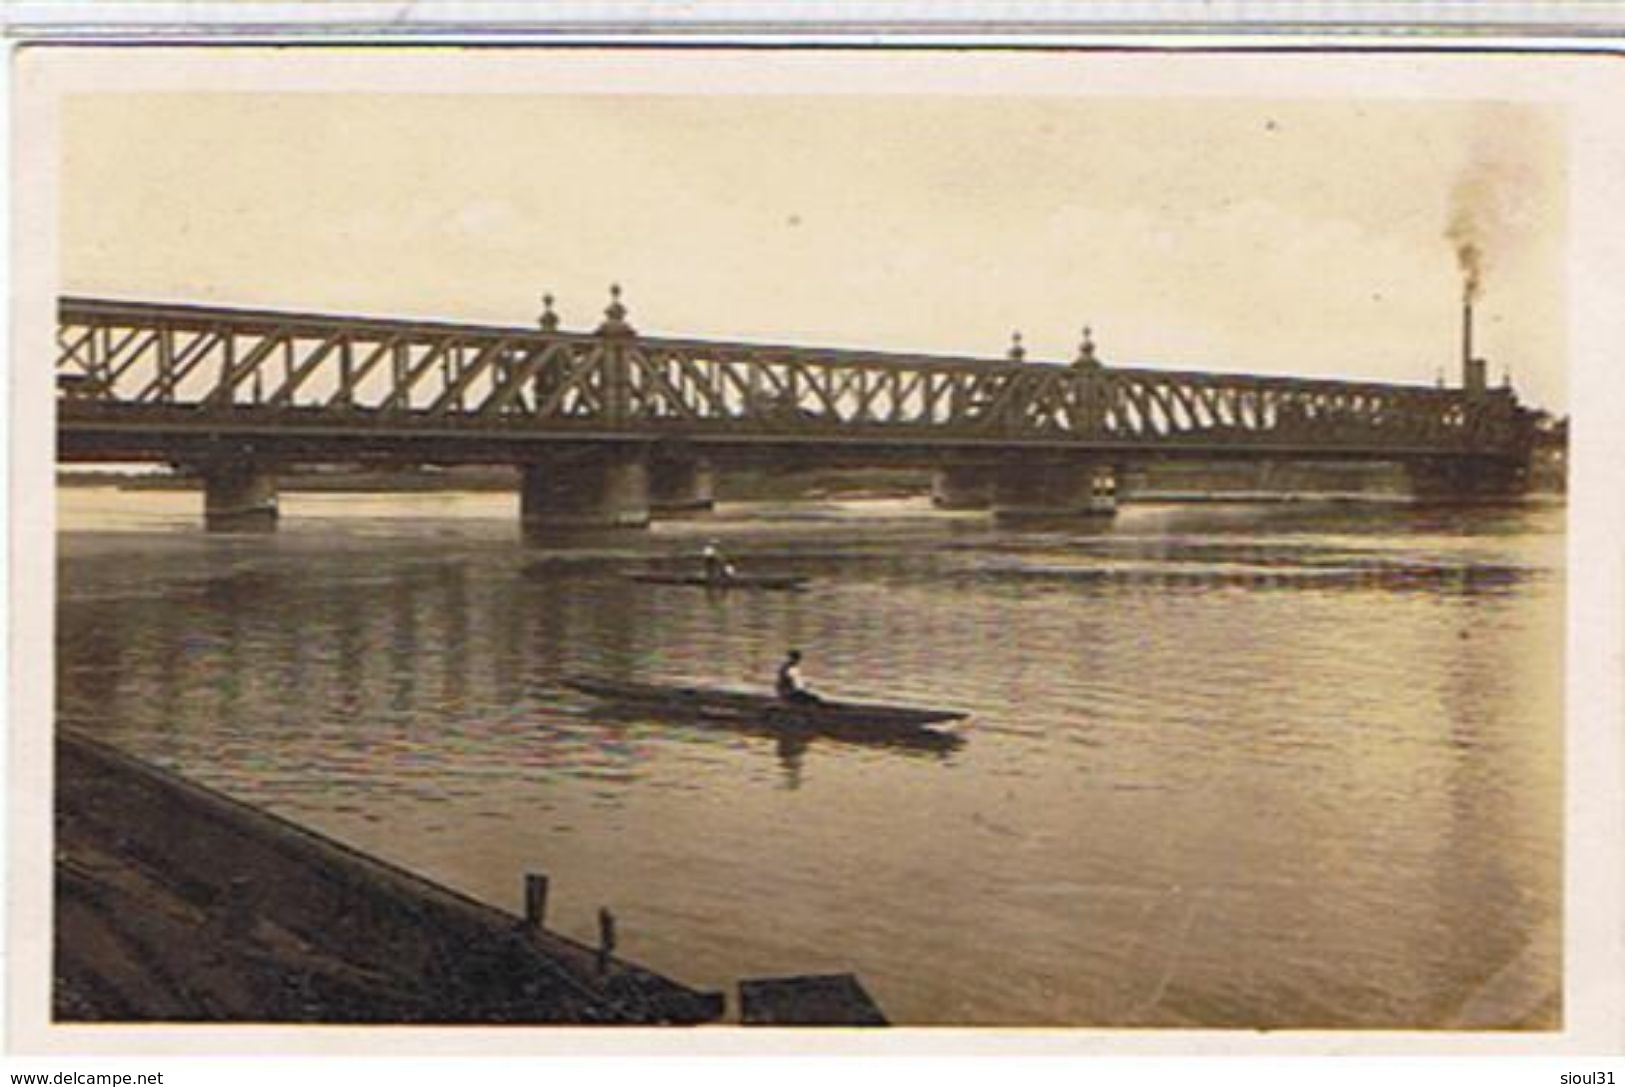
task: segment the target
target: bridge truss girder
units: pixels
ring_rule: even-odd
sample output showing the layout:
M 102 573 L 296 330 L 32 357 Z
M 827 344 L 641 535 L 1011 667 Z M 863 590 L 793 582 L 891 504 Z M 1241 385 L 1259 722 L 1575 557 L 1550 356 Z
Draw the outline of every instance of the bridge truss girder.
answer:
M 1529 420 L 1508 389 L 1481 394 L 1417 386 L 991 360 L 283 313 L 64 298 L 59 311 L 57 372 L 64 457 L 92 457 L 121 445 L 140 455 L 148 444 L 172 449 L 190 435 L 263 443 L 302 458 L 324 448 L 467 444 L 501 460 L 515 459 L 531 443 L 605 440 L 875 448 L 899 446 L 948 454 L 981 447 L 1210 455 L 1337 456 L 1394 459 L 1410 456 L 1518 457 L 1528 448 Z

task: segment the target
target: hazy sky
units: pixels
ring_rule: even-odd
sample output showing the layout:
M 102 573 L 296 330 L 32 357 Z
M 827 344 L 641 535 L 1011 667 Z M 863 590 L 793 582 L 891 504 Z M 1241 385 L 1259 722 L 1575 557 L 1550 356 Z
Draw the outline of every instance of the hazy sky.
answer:
M 76 94 L 63 111 L 62 284 L 70 293 L 528 324 L 545 289 L 556 293 L 566 328 L 594 325 L 611 281 L 623 282 L 634 325 L 651 333 L 998 356 L 1020 328 L 1033 358 L 1069 359 L 1087 321 L 1108 363 L 1431 382 L 1439 367 L 1458 374 L 1460 273 L 1448 232 L 1454 220 L 1470 232 L 1486 258 L 1477 340 L 1496 381 L 1508 366 L 1524 400 L 1563 411 L 1564 133 L 1561 114 L 1506 104 L 1031 97 L 304 94 Z

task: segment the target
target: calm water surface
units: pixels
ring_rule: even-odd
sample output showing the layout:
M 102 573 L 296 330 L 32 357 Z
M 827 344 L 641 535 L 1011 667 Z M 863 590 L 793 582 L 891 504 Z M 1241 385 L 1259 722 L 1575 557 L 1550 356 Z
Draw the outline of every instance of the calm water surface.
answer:
M 707 521 L 663 523 L 642 539 L 566 549 L 519 546 L 513 498 L 503 495 L 284 496 L 281 531 L 265 538 L 201 533 L 198 495 L 63 489 L 60 498 L 59 721 L 515 912 L 525 871 L 549 872 L 554 927 L 591 942 L 600 904 L 615 910 L 626 955 L 693 984 L 730 989 L 740 977 L 853 970 L 898 1023 L 1364 1027 L 1556 1024 L 1560 965 L 1562 510 L 1437 511 L 1320 507 L 1130 507 L 1109 527 L 1013 532 L 911 501 L 725 506 Z M 769 737 L 607 712 L 558 685 L 572 673 L 765 687 L 786 647 L 803 648 L 813 686 L 843 697 L 962 708 L 974 714 L 956 751 L 932 752 Z M 808 593 L 716 593 L 629 583 L 627 569 L 692 553 L 712 536 L 752 570 L 813 575 Z

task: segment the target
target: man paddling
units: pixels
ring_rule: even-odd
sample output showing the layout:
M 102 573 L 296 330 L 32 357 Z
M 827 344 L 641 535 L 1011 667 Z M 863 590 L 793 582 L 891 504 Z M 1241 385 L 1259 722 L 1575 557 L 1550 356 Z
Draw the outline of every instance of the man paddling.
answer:
M 706 580 L 712 584 L 724 584 L 732 580 L 736 574 L 735 566 L 724 557 L 714 540 L 705 545 L 702 555 Z
M 802 656 L 798 650 L 793 649 L 788 651 L 786 658 L 779 668 L 776 683 L 776 693 L 782 701 L 799 704 L 820 704 L 823 700 L 807 687 L 800 673 L 799 667 Z

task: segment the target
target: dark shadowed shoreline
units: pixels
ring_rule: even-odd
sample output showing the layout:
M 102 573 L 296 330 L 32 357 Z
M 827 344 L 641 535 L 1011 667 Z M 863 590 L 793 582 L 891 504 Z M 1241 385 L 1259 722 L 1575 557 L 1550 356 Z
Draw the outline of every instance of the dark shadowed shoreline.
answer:
M 722 995 L 698 992 L 611 956 L 603 965 L 594 950 L 142 762 L 91 739 L 63 732 L 57 740 L 55 957 L 52 1016 L 58 1021 L 648 1024 L 705 1022 L 721 1018 Z

